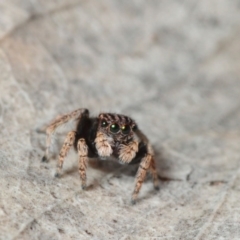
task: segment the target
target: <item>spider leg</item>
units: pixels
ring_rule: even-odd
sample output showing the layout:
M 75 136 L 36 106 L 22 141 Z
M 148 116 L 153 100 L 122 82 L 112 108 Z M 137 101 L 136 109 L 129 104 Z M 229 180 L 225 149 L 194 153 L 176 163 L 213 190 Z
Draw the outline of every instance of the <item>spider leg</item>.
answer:
M 79 158 L 79 171 L 80 177 L 82 184 L 81 182 L 82 189 L 86 189 L 86 173 L 88 157 L 87 158 L 88 152 L 88 147 L 84 138 L 80 138 L 78 141 L 77 147 Z
M 56 177 L 60 177 L 62 170 L 64 160 L 68 153 L 70 149 L 73 145 L 74 141 L 75 141 L 76 133 L 75 131 L 70 131 L 72 132 L 69 132 L 60 151 L 58 160 L 57 169 L 55 176 Z
M 153 182 L 155 190 L 159 190 L 159 185 L 158 174 L 156 168 L 156 164 L 154 159 L 152 156 L 152 159 L 149 170 L 152 176 L 153 180 Z
M 154 152 L 152 147 L 149 143 L 149 141 L 145 135 L 138 129 L 137 129 L 136 133 L 139 138 L 145 145 L 146 146 L 145 155 L 142 159 L 140 163 L 138 171 L 136 177 L 136 181 L 134 190 L 132 196 L 132 201 L 131 199 L 132 204 L 135 204 L 136 202 L 137 197 L 140 190 L 143 182 L 146 176 L 148 170 L 150 172 L 153 178 L 153 181 L 154 187 L 157 191 L 159 189 L 158 176 L 156 169 L 156 166 L 154 158 Z
M 58 127 L 59 127 L 65 124 L 71 120 L 81 119 L 79 118 L 81 118 L 83 114 L 88 116 L 89 115 L 89 111 L 87 109 L 81 108 L 82 109 L 78 109 L 72 112 L 56 118 L 52 122 L 46 129 L 47 138 L 46 139 L 46 147 L 45 154 L 42 159 L 43 163 L 44 162 L 48 161 L 49 153 L 52 141 L 52 136 Z
M 151 145 L 148 142 L 147 150 L 152 156 L 151 163 L 149 169 L 150 172 L 152 176 L 153 180 L 153 182 L 155 190 L 159 190 L 159 185 L 158 176 L 156 168 L 156 163 L 154 157 L 154 151 Z
M 134 203 L 135 205 L 137 197 L 140 190 L 143 182 L 146 176 L 146 174 L 149 169 L 150 168 L 153 157 L 151 154 L 148 154 L 142 159 L 137 172 L 135 186 L 132 196 L 132 197 L 131 201 L 133 205 Z

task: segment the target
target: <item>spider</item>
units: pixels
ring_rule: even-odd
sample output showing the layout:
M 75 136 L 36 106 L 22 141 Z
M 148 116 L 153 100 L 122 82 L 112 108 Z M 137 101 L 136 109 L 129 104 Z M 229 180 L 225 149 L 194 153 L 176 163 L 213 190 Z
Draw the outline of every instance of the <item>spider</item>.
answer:
M 109 157 L 113 157 L 123 164 L 135 164 L 140 163 L 137 171 L 134 190 L 131 199 L 132 204 L 136 204 L 136 199 L 148 170 L 152 174 L 154 187 L 157 191 L 159 189 L 158 182 L 158 175 L 156 169 L 153 150 L 147 138 L 138 127 L 134 120 L 127 116 L 118 114 L 108 113 L 100 113 L 98 117 L 89 117 L 89 113 L 88 109 L 81 108 L 70 113 L 61 116 L 55 119 L 47 126 L 46 131 L 47 136 L 46 143 L 46 149 L 45 154 L 42 159 L 42 161 L 48 161 L 50 147 L 51 145 L 51 138 L 57 128 L 65 124 L 71 120 L 77 120 L 76 129 L 69 132 L 60 151 L 57 166 L 56 177 L 60 177 L 62 172 L 63 163 L 65 158 L 71 147 L 74 147 L 78 153 L 79 163 L 79 171 L 82 189 L 86 189 L 86 173 L 88 158 L 95 158 L 97 157 L 103 160 Z

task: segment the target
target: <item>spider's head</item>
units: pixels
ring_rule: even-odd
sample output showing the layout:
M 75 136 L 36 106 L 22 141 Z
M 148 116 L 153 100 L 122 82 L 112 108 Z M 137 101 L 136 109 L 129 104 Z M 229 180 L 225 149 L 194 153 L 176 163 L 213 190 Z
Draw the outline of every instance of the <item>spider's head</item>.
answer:
M 135 122 L 130 118 L 124 115 L 107 113 L 101 113 L 99 116 L 99 131 L 100 131 L 111 137 L 117 142 L 122 142 L 127 141 L 132 139 L 133 137 L 134 132 L 137 126 Z

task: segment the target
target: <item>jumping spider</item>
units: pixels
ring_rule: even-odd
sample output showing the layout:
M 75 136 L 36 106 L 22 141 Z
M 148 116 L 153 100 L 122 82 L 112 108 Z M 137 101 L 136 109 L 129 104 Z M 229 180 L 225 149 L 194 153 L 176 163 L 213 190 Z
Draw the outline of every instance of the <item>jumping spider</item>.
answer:
M 155 189 L 159 189 L 158 184 L 158 175 L 156 170 L 153 150 L 146 136 L 138 128 L 134 120 L 124 115 L 108 113 L 100 113 L 98 117 L 89 117 L 89 110 L 81 108 L 70 113 L 57 118 L 46 128 L 47 137 L 46 144 L 46 151 L 42 161 L 48 161 L 49 151 L 51 143 L 51 138 L 57 128 L 71 120 L 77 120 L 76 129 L 68 133 L 60 152 L 57 167 L 56 177 L 60 177 L 64 160 L 70 148 L 73 146 L 78 153 L 79 157 L 79 172 L 82 185 L 82 189 L 86 189 L 86 171 L 88 158 L 97 157 L 104 159 L 108 157 L 116 157 L 120 163 L 127 164 L 133 164 L 140 163 L 136 177 L 136 181 L 131 200 L 134 205 L 137 197 L 148 170 L 151 173 Z

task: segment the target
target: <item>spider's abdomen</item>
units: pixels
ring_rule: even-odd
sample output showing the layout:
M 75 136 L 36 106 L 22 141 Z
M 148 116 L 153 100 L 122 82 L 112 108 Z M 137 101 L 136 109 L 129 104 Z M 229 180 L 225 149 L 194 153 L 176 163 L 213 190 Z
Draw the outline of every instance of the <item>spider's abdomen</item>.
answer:
M 87 116 L 83 116 L 79 121 L 77 124 L 76 132 L 76 136 L 75 140 L 74 145 L 75 150 L 77 151 L 77 147 L 78 141 L 80 138 L 84 138 L 87 144 L 88 148 L 88 157 L 97 157 L 98 155 L 95 147 L 94 140 L 95 140 L 98 126 L 98 119 L 94 118 L 90 118 Z

